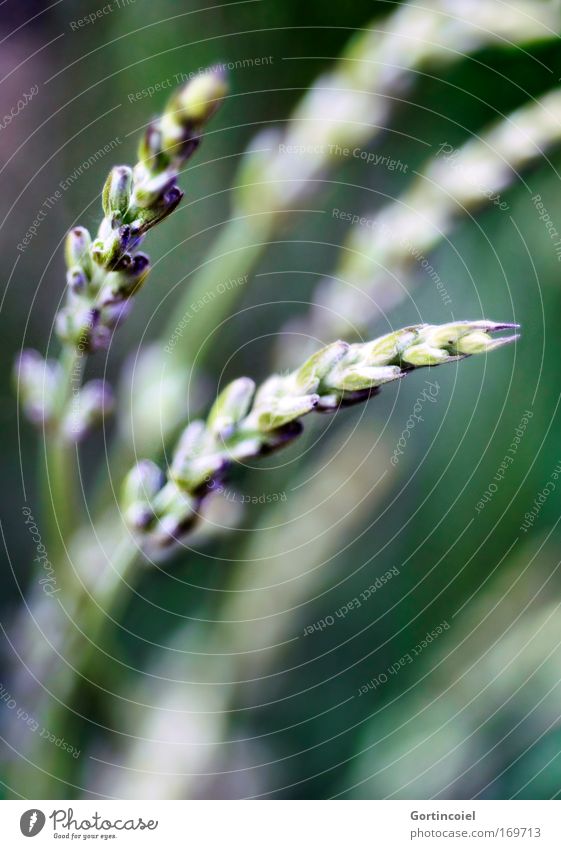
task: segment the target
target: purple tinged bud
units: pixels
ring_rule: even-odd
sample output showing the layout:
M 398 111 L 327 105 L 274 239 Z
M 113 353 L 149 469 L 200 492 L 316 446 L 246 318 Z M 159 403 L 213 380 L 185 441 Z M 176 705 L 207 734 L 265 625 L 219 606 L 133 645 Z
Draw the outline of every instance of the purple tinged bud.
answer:
M 162 488 L 165 482 L 165 477 L 161 469 L 153 462 L 149 460 L 141 460 L 131 470 L 126 477 L 123 486 L 121 501 L 125 510 L 137 503 L 150 503 L 155 496 Z
M 94 241 L 91 252 L 92 256 L 96 263 L 107 268 L 113 268 L 123 263 L 127 264 L 130 260 L 130 256 L 126 255 L 131 233 L 129 225 L 123 225 L 117 229 L 111 231 L 107 238 L 99 238 Z
M 56 361 L 46 360 L 34 349 L 25 349 L 16 360 L 14 367 L 14 380 L 19 390 L 20 398 L 26 417 L 35 425 L 47 425 L 51 424 L 53 404 L 59 390 L 61 375 L 60 366 Z
M 122 324 L 128 317 L 132 308 L 132 304 L 130 300 L 118 300 L 104 306 L 101 314 L 102 324 L 107 328 L 113 329 Z
M 148 504 L 140 502 L 136 502 L 127 509 L 125 511 L 125 519 L 128 525 L 135 530 L 142 532 L 147 531 L 154 520 L 154 513 Z
M 140 142 L 138 149 L 138 159 L 149 171 L 157 173 L 163 169 L 168 165 L 169 160 L 162 148 L 162 135 L 160 130 L 156 124 L 152 123 L 148 127 Z
M 45 366 L 45 360 L 39 352 L 33 349 L 24 349 L 15 361 L 15 366 L 14 370 L 16 379 L 23 385 L 28 385 L 38 377 L 42 377 Z
M 187 160 L 189 158 L 193 155 L 199 146 L 201 142 L 201 137 L 197 135 L 196 136 L 188 135 L 182 142 L 180 148 L 180 155 L 183 160 Z
M 169 190 L 164 197 L 165 204 L 172 208 L 168 210 L 168 213 L 173 211 L 182 198 L 184 193 L 182 191 L 178 186 L 173 186 Z
M 143 253 L 138 253 L 133 256 L 130 271 L 131 275 L 138 276 L 143 274 L 150 264 L 150 260 L 149 256 Z
M 110 172 L 104 186 L 102 194 L 102 202 L 104 214 L 109 217 L 114 216 L 121 219 L 127 211 L 130 202 L 132 181 L 132 169 L 127 166 L 116 166 Z
M 65 257 L 67 268 L 71 269 L 76 266 L 82 268 L 87 276 L 91 276 L 92 269 L 90 252 L 91 246 L 91 238 L 87 229 L 83 227 L 74 227 L 67 235 L 65 243 Z
M 91 330 L 89 337 L 87 350 L 94 352 L 105 350 L 107 350 L 111 341 L 112 331 L 107 327 L 102 324 L 97 324 Z
M 62 430 L 67 439 L 76 442 L 80 441 L 104 420 L 105 416 L 109 415 L 114 407 L 114 397 L 112 389 L 105 381 L 96 379 L 88 382 L 79 391 L 74 394 L 70 404 L 70 408 L 62 426 Z
M 161 173 L 141 181 L 136 185 L 133 198 L 133 207 L 148 208 L 156 204 L 174 185 L 178 176 L 175 171 L 169 169 Z
M 83 270 L 79 266 L 75 266 L 67 271 L 66 277 L 67 285 L 74 293 L 79 294 L 83 292 L 86 288 L 88 283 L 88 279 Z

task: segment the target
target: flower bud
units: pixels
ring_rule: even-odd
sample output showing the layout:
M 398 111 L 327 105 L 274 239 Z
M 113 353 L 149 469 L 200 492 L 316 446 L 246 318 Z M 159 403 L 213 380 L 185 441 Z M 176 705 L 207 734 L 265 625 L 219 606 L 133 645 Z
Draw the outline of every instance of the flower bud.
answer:
M 117 216 L 121 219 L 125 214 L 128 208 L 131 194 L 132 178 L 132 169 L 127 166 L 117 166 L 112 168 L 106 180 L 102 194 L 102 204 L 104 213 L 106 217 Z
M 204 451 L 207 441 L 206 426 L 204 420 L 195 420 L 188 425 L 183 431 L 178 442 L 174 457 L 180 461 L 183 459 L 189 459 L 200 454 Z
M 175 171 L 169 169 L 163 172 L 138 183 L 135 187 L 133 198 L 133 203 L 135 207 L 146 208 L 152 206 L 164 196 L 176 183 L 177 175 Z
M 106 268 L 111 268 L 116 266 L 123 258 L 129 245 L 130 229 L 129 225 L 124 225 L 116 229 L 112 230 L 106 238 L 98 238 L 93 242 L 91 252 L 92 256 L 96 263 Z
M 242 377 L 229 384 L 219 395 L 210 411 L 207 423 L 209 430 L 217 436 L 223 434 L 245 417 L 250 407 L 255 390 L 255 382 L 249 378 Z
M 167 166 L 169 161 L 162 149 L 162 134 L 160 129 L 156 123 L 151 123 L 142 137 L 138 149 L 138 158 L 144 169 L 150 172 L 158 172 Z
M 98 302 L 103 306 L 121 301 L 137 293 L 145 281 L 150 271 L 150 258 L 145 254 L 140 252 L 132 256 L 130 264 L 126 268 L 110 272 L 106 275 L 106 281 L 99 295 Z
M 62 431 L 66 438 L 75 442 L 79 442 L 96 427 L 103 422 L 104 418 L 112 412 L 114 405 L 114 397 L 111 387 L 103 380 L 96 379 L 88 382 L 72 398 L 69 411 L 62 424 Z
M 210 483 L 216 476 L 221 476 L 232 463 L 227 456 L 221 450 L 198 457 L 186 458 L 180 455 L 175 457 L 169 471 L 170 478 L 182 489 L 188 492 L 194 493 L 206 484 Z
M 137 217 L 131 224 L 131 232 L 135 235 L 144 235 L 147 231 L 170 215 L 176 208 L 180 202 L 184 194 L 177 186 L 173 185 L 159 200 L 158 203 L 148 207 L 139 209 Z
M 406 363 L 418 367 L 436 365 L 452 361 L 458 357 L 448 354 L 444 349 L 434 347 L 426 343 L 422 342 L 411 346 L 402 353 L 402 360 Z
M 123 484 L 121 501 L 123 509 L 127 510 L 133 505 L 139 503 L 151 503 L 154 497 L 164 485 L 165 477 L 162 471 L 157 464 L 149 460 L 141 460 L 131 470 L 126 477 Z
M 14 380 L 18 388 L 23 409 L 28 420 L 36 425 L 50 425 L 54 401 L 58 394 L 62 377 L 59 365 L 56 361 L 45 360 L 38 352 L 32 349 L 25 349 L 17 359 L 14 366 Z
M 73 293 L 78 294 L 82 293 L 86 289 L 88 282 L 88 278 L 80 266 L 74 266 L 67 271 L 66 278 L 67 285 L 71 289 Z
M 328 386 L 343 391 L 348 391 L 352 392 L 371 389 L 386 383 L 400 378 L 404 375 L 399 366 L 377 366 L 371 367 L 358 365 L 336 370 L 329 378 Z
M 279 428 L 290 423 L 312 411 L 317 405 L 320 399 L 319 395 L 315 394 L 310 394 L 294 397 L 282 397 L 275 399 L 271 399 L 269 409 L 256 409 L 255 414 L 258 430 L 265 432 Z
M 220 69 L 206 73 L 201 74 L 189 81 L 171 100 L 168 107 L 175 115 L 176 120 L 184 124 L 200 127 L 206 123 L 217 110 L 228 91 L 228 87 L 225 74 Z
M 83 227 L 74 227 L 67 235 L 65 243 L 65 257 L 67 268 L 71 269 L 77 266 L 83 270 L 89 278 L 91 275 L 92 267 L 90 254 L 91 238 L 87 229 Z
M 374 341 L 355 346 L 361 348 L 361 353 L 360 360 L 367 365 L 372 366 L 385 365 L 398 358 L 404 349 L 414 342 L 418 334 L 416 330 L 407 328 L 399 331 L 387 334 Z
M 151 530 L 150 543 L 157 547 L 167 547 L 177 541 L 192 528 L 199 517 L 200 498 L 193 496 L 186 492 L 180 490 L 173 481 L 169 481 L 155 496 L 153 505 L 156 519 Z
M 60 310 L 56 318 L 56 331 L 59 338 L 66 342 L 71 343 L 78 347 L 82 352 L 91 350 L 91 338 L 93 329 L 99 319 L 98 312 L 89 306 L 81 307 L 76 303 L 72 303 Z
M 342 341 L 338 341 L 323 348 L 312 356 L 294 373 L 293 379 L 296 389 L 304 393 L 316 392 L 321 382 L 334 367 L 349 352 L 349 344 Z
M 100 312 L 100 320 L 96 329 L 102 329 L 108 333 L 123 323 L 128 317 L 132 309 L 132 301 L 128 299 L 123 300 L 117 300 L 103 306 Z
M 494 339 L 490 338 L 485 332 L 480 330 L 463 336 L 457 343 L 457 350 L 459 354 L 469 355 L 489 352 L 512 342 L 519 338 L 519 334 L 514 334 L 510 336 Z

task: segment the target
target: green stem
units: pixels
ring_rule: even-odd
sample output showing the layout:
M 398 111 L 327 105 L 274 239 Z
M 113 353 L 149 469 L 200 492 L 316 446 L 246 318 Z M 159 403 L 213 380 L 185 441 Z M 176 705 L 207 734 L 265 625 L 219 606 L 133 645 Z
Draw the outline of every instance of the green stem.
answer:
M 213 333 L 232 312 L 232 306 L 244 291 L 243 278 L 249 274 L 266 247 L 275 223 L 275 216 L 271 214 L 232 217 L 218 236 L 207 259 L 194 276 L 190 286 L 186 290 L 162 336 L 164 350 L 170 344 L 174 364 L 188 371 L 190 365 L 198 358 L 199 352 Z M 184 333 L 175 336 L 179 320 L 194 315 Z M 201 303 L 205 306 L 194 314 L 193 307 Z M 235 286 L 227 287 L 228 280 L 239 281 Z
M 128 601 L 130 585 L 139 552 L 137 547 L 129 540 L 124 540 L 111 563 L 107 563 L 93 587 L 81 585 L 76 578 L 73 588 L 66 585 L 62 594 L 57 596 L 63 608 L 57 614 L 58 627 L 63 628 L 65 633 L 58 641 L 65 659 L 54 658 L 45 640 L 44 669 L 49 669 L 46 685 L 49 691 L 41 694 L 37 711 L 38 718 L 48 733 L 65 739 L 71 746 L 84 737 L 79 714 L 79 696 L 84 685 L 96 683 L 92 675 L 97 665 L 98 655 L 97 647 L 105 628 L 113 626 L 113 620 L 118 621 Z M 26 775 L 23 791 L 28 798 L 66 798 L 70 791 L 69 784 L 78 783 L 77 775 L 81 772 L 80 761 L 63 749 L 36 734 L 33 738 L 31 751 L 25 754 L 33 766 Z M 22 777 L 17 766 L 12 786 L 17 787 Z M 64 791 L 57 782 L 66 783 Z
M 89 592 L 81 587 L 65 585 L 64 595 L 84 635 L 67 623 L 68 635 L 64 641 L 66 662 L 59 668 L 56 677 L 56 701 L 50 696 L 41 717 L 45 727 L 58 734 L 69 727 L 68 712 L 76 703 L 82 684 L 86 683 L 96 663 L 96 645 L 109 617 L 117 621 L 128 597 L 126 579 L 134 565 L 138 552 L 135 546 L 126 543 L 111 569 L 103 570 L 103 575 L 96 587 L 94 602 Z M 240 280 L 249 273 L 266 246 L 273 221 L 271 216 L 256 218 L 231 218 L 215 243 L 209 258 L 201 268 L 179 306 L 179 315 L 185 314 L 208 293 L 215 292 L 219 283 L 232 279 Z M 58 538 L 64 540 L 76 524 L 73 448 L 54 435 L 48 444 L 45 466 L 49 488 L 47 502 L 53 509 L 54 525 Z M 188 378 L 189 367 L 208 337 L 230 312 L 232 305 L 243 291 L 243 284 L 220 290 L 218 296 L 205 306 L 185 336 L 180 336 L 173 352 L 174 361 Z M 52 777 L 71 783 L 76 770 L 76 761 L 66 752 L 41 740 L 42 745 L 50 745 L 47 757 L 41 749 L 31 761 L 40 764 L 42 771 L 33 771 L 33 785 L 27 790 L 35 799 L 53 793 Z M 65 349 L 61 359 L 65 373 L 64 390 L 57 404 L 58 418 L 62 417 L 74 392 L 79 386 L 82 372 L 80 355 Z M 128 450 L 117 437 L 116 451 Z M 167 329 L 169 338 L 174 333 L 176 322 Z M 119 462 L 127 471 L 129 464 Z
M 64 554 L 66 544 L 79 522 L 79 492 L 77 484 L 75 446 L 72 442 L 65 439 L 61 433 L 61 425 L 73 395 L 80 388 L 83 371 L 83 362 L 82 353 L 66 345 L 62 350 L 59 361 L 63 372 L 60 389 L 55 400 L 53 431 L 45 434 L 41 463 L 42 486 L 47 513 L 47 534 L 53 558 L 60 559 Z

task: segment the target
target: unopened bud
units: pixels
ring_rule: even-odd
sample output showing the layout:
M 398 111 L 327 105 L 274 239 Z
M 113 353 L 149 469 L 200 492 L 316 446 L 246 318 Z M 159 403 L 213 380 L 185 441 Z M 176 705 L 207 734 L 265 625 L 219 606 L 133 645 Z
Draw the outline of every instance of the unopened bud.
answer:
M 135 188 L 133 202 L 135 207 L 147 208 L 154 204 L 168 192 L 175 184 L 177 176 L 176 172 L 172 170 L 168 170 L 151 177 L 140 183 Z
M 172 213 L 177 207 L 183 196 L 183 192 L 174 184 L 156 204 L 147 208 L 138 209 L 138 217 L 131 223 L 131 229 L 134 234 L 143 235 L 154 226 L 159 223 Z
M 418 367 L 436 365 L 448 362 L 456 358 L 454 355 L 451 355 L 441 348 L 437 348 L 426 343 L 420 343 L 411 346 L 402 353 L 402 360 L 406 363 Z
M 415 330 L 404 329 L 387 334 L 371 342 L 368 342 L 361 345 L 351 346 L 351 351 L 354 347 L 358 347 L 362 349 L 360 358 L 362 362 L 370 366 L 384 365 L 391 361 L 399 357 L 402 351 L 415 340 L 417 334 Z
M 53 405 L 60 388 L 61 374 L 60 367 L 56 361 L 45 360 L 38 352 L 32 349 L 25 349 L 15 362 L 14 371 L 14 380 L 18 388 L 23 409 L 28 420 L 37 425 L 50 425 Z
M 187 83 L 170 101 L 169 108 L 174 111 L 176 120 L 182 123 L 200 127 L 208 121 L 219 107 L 227 93 L 228 87 L 225 74 L 221 71 L 212 71 L 196 77 Z
M 91 238 L 87 229 L 83 227 L 76 227 L 71 229 L 66 237 L 65 246 L 65 257 L 67 268 L 71 269 L 75 267 L 81 267 L 87 276 L 91 276 L 92 267 L 90 254 Z
M 103 306 L 122 301 L 138 291 L 144 283 L 150 271 L 150 258 L 145 254 L 140 252 L 132 256 L 130 264 L 125 268 L 107 273 L 105 284 L 99 296 L 98 302 Z
M 313 410 L 319 402 L 319 395 L 315 394 L 309 394 L 295 397 L 282 397 L 271 400 L 270 405 L 268 409 L 256 409 L 255 414 L 258 429 L 264 432 L 282 427 L 307 414 Z
M 512 342 L 519 338 L 517 334 L 501 338 L 493 339 L 488 336 L 482 331 L 476 331 L 462 337 L 457 344 L 457 349 L 459 353 L 469 355 L 489 352 Z
M 349 344 L 342 341 L 338 341 L 323 348 L 312 356 L 295 372 L 293 377 L 295 386 L 301 391 L 305 393 L 315 392 L 324 378 L 334 367 L 349 351 Z
M 181 538 L 198 520 L 199 516 L 200 498 L 191 496 L 188 492 L 180 490 L 173 481 L 169 481 L 154 498 L 154 511 L 156 519 L 153 525 L 149 543 L 158 547 L 168 547 Z
M 139 503 L 150 503 L 154 497 L 164 484 L 165 480 L 165 476 L 157 464 L 149 460 L 141 460 L 131 470 L 126 477 L 123 484 L 122 495 L 122 505 L 125 510 L 129 509 L 133 504 Z
M 88 382 L 73 397 L 69 411 L 62 425 L 62 431 L 66 438 L 75 442 L 80 441 L 96 427 L 103 422 L 104 418 L 112 412 L 114 405 L 114 397 L 110 386 L 103 380 L 96 379 Z
M 230 428 L 241 420 L 248 412 L 255 390 L 255 384 L 253 380 L 243 377 L 230 383 L 219 395 L 210 411 L 207 423 L 209 430 L 216 435 L 224 434 Z
M 116 229 L 112 230 L 106 238 L 99 238 L 95 240 L 92 246 L 91 254 L 96 263 L 107 268 L 111 268 L 118 264 L 123 258 L 129 243 L 130 229 L 129 225 L 124 225 Z
M 102 202 L 104 214 L 108 217 L 114 216 L 123 217 L 128 208 L 130 200 L 132 180 L 132 169 L 127 166 L 117 166 L 111 169 L 104 186 L 102 194 Z
M 166 167 L 168 160 L 162 149 L 162 136 L 161 131 L 155 123 L 151 123 L 148 127 L 139 144 L 138 151 L 138 159 L 147 170 L 156 172 Z
M 82 292 L 86 289 L 88 283 L 88 279 L 82 268 L 78 266 L 75 266 L 67 271 L 66 277 L 67 285 L 74 293 L 78 294 Z
M 357 365 L 335 371 L 328 379 L 328 386 L 343 391 L 353 392 L 371 389 L 391 381 L 398 379 L 402 376 L 402 370 L 397 366 L 380 366 L 370 367 Z
M 169 471 L 169 476 L 180 487 L 188 492 L 195 492 L 221 474 L 232 464 L 227 455 L 219 450 L 213 454 L 187 459 L 180 456 L 175 457 Z

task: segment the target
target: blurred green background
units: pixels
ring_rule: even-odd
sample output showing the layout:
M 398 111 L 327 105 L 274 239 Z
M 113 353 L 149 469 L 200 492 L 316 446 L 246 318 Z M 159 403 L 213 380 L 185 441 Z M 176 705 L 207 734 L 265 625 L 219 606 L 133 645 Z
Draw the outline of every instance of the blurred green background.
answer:
M 242 494 L 284 493 L 278 504 L 246 503 L 232 531 L 196 540 L 160 569 L 144 569 L 118 628 L 108 635 L 98 679 L 82 693 L 82 719 L 69 714 L 66 738 L 80 748 L 74 787 L 52 778 L 52 796 L 345 798 L 550 798 L 561 791 L 561 706 L 559 488 L 547 499 L 527 534 L 519 526 L 561 459 L 558 319 L 561 302 L 558 258 L 530 197 L 538 192 L 552 217 L 561 224 L 560 151 L 554 150 L 505 192 L 509 213 L 491 207 L 463 218 L 430 257 L 453 300 L 451 309 L 419 272 L 410 298 L 372 328 L 373 334 L 411 322 L 485 317 L 523 324 L 517 347 L 409 378 L 360 408 L 308 424 L 309 439 L 256 469 L 237 472 L 233 485 Z M 32 576 L 33 547 L 20 513 L 25 496 L 39 517 L 41 496 L 36 487 L 37 437 L 18 417 L 10 377 L 12 360 L 23 345 L 56 353 L 51 325 L 63 291 L 62 238 L 75 221 L 92 228 L 100 216 L 99 190 L 112 163 L 134 161 L 136 134 L 165 103 L 166 91 L 131 102 L 129 95 L 162 80 L 218 62 L 270 55 L 270 64 L 231 71 L 231 93 L 183 178 L 184 204 L 149 240 L 156 268 L 106 361 L 92 358 L 87 372 L 116 379 L 127 355 L 165 326 L 181 293 L 177 282 L 204 259 L 220 222 L 228 220 L 232 179 L 244 150 L 260 127 L 285 121 L 304 90 L 337 56 L 354 30 L 391 11 L 395 4 L 360 0 L 347 5 L 281 0 L 197 7 L 190 2 L 135 0 L 75 32 L 69 24 L 100 6 L 65 1 L 51 7 L 3 5 L 2 114 L 35 83 L 40 93 L 12 125 L 0 131 L 4 189 L 0 195 L 3 269 L 1 406 L 2 520 L 6 554 L 2 585 L 3 656 L 0 684 L 8 688 L 18 660 L 13 650 L 16 616 Z M 295 312 L 303 313 L 318 276 L 332 270 L 348 224 L 312 210 L 346 209 L 368 215 L 404 189 L 411 175 L 444 140 L 456 147 L 488 123 L 554 86 L 561 76 L 561 52 L 556 41 L 523 49 L 481 51 L 438 73 L 419 73 L 371 149 L 407 162 L 410 173 L 392 172 L 346 158 L 313 199 L 309 212 L 291 215 L 278 243 L 270 246 L 242 294 L 241 313 L 228 322 L 204 361 L 208 400 L 217 382 L 246 373 L 260 379 L 270 371 L 273 336 Z M 23 254 L 16 248 L 46 197 L 93 152 L 117 137 L 120 144 L 65 191 Z M 388 460 L 427 378 L 439 382 L 437 403 L 427 405 L 396 468 Z M 534 413 L 511 468 L 484 510 L 474 508 L 494 477 L 526 409 Z M 5 797 L 24 795 L 33 766 L 20 758 L 5 745 Z M 359 696 L 360 688 L 397 662 L 443 621 L 451 626 L 386 682 Z M 104 462 L 104 438 L 98 434 L 80 453 L 85 485 Z M 395 567 L 399 573 L 343 617 L 334 613 Z M 304 636 L 307 627 L 331 616 L 334 624 Z

